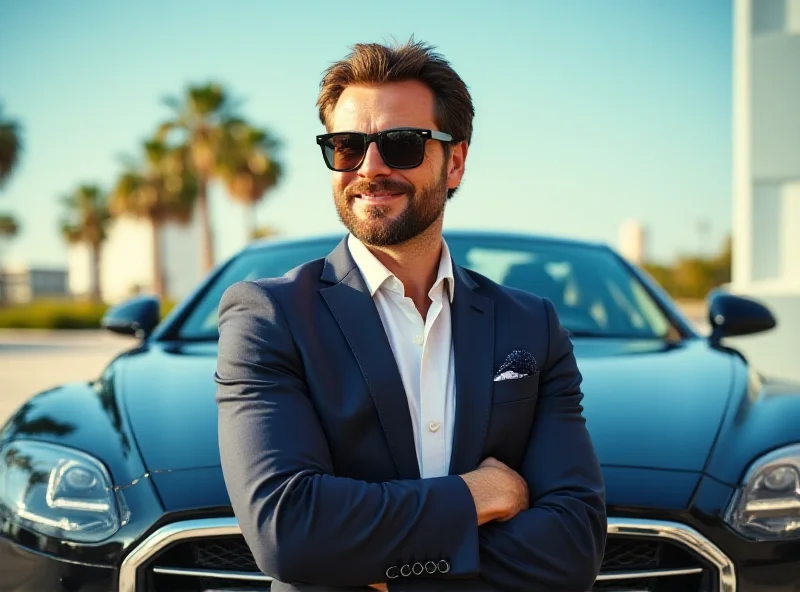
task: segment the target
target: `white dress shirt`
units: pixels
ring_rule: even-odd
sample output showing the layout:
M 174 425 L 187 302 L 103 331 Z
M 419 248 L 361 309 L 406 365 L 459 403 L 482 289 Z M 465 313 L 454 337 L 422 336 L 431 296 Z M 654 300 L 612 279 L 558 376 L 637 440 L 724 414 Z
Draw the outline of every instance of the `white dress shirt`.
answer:
M 426 320 L 422 318 L 412 299 L 406 296 L 403 283 L 379 261 L 363 243 L 350 234 L 348 238 L 348 247 L 365 280 L 379 313 L 399 370 L 407 397 L 421 477 L 430 478 L 447 475 L 451 452 L 455 413 L 455 380 L 450 308 L 454 295 L 454 277 L 449 249 L 444 239 L 437 278 L 429 292 L 431 303 Z

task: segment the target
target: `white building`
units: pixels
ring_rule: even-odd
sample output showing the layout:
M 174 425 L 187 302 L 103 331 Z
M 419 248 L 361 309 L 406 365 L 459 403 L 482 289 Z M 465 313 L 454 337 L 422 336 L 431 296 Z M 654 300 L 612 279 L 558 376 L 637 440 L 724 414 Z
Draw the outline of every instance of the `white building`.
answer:
M 643 224 L 636 220 L 625 220 L 621 225 L 619 230 L 618 249 L 621 255 L 636 265 L 640 265 L 646 261 L 647 253 L 646 246 L 646 231 Z
M 67 287 L 67 270 L 58 268 L 33 268 L 22 265 L 8 265 L 0 269 L 0 303 L 24 304 L 39 299 L 61 299 L 69 295 Z
M 103 248 L 101 262 L 101 288 L 104 300 L 112 305 L 139 293 L 153 293 L 153 227 L 149 222 L 130 218 L 120 218 L 113 221 Z M 198 220 L 196 216 L 189 225 L 165 224 L 161 229 L 161 244 L 163 265 L 167 293 L 171 299 L 179 300 L 188 294 L 204 276 L 201 266 Z M 76 295 L 88 294 L 91 289 L 91 253 L 85 245 L 69 246 L 68 255 L 69 283 L 70 292 Z
M 800 0 L 734 0 L 734 178 L 733 263 L 731 291 L 759 299 L 772 309 L 778 320 L 778 329 L 760 335 L 741 338 L 733 342 L 766 374 L 800 379 L 800 262 Z

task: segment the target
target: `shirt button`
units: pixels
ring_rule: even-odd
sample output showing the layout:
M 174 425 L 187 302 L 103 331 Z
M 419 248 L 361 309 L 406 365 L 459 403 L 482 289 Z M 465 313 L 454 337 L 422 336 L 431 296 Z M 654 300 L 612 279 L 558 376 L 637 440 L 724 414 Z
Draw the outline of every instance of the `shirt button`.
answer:
M 440 423 L 438 422 L 430 422 L 429 424 L 429 428 L 431 432 L 437 432 L 440 427 Z
M 420 345 L 422 345 L 424 340 L 422 335 L 415 335 L 413 340 L 415 344 Z

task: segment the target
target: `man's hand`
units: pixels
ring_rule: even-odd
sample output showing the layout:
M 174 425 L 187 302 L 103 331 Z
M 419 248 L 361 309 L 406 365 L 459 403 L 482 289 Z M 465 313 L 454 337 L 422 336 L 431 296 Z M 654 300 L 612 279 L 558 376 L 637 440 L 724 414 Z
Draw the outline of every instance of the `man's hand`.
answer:
M 466 483 L 472 495 L 477 511 L 479 525 L 495 520 L 502 522 L 509 520 L 529 507 L 529 493 L 526 481 L 516 472 L 501 462 L 491 457 L 483 461 L 476 470 L 460 476 Z
M 388 592 L 388 588 L 386 584 L 381 583 L 379 584 L 373 584 L 368 587 L 372 588 L 384 592 Z

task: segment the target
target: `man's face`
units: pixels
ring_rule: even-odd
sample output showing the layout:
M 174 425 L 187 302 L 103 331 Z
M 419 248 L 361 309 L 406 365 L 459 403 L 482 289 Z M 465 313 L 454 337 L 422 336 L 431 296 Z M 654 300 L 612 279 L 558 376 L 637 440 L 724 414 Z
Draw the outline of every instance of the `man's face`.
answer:
M 467 144 L 452 145 L 449 156 L 443 143 L 431 140 L 425 144 L 425 157 L 421 165 L 413 169 L 397 170 L 391 168 L 382 160 L 376 143 L 370 144 L 365 159 L 359 169 L 349 172 L 334 172 L 332 181 L 335 204 L 342 222 L 355 237 L 372 246 L 387 246 L 402 243 L 422 233 L 442 216 L 447 198 L 447 190 L 458 186 L 461 180 Z M 331 116 L 331 132 L 352 131 L 371 133 L 399 127 L 410 127 L 438 130 L 434 122 L 434 96 L 428 87 L 417 81 L 404 81 L 372 86 L 349 86 L 342 93 Z

